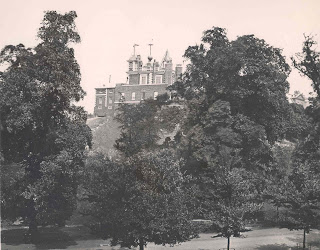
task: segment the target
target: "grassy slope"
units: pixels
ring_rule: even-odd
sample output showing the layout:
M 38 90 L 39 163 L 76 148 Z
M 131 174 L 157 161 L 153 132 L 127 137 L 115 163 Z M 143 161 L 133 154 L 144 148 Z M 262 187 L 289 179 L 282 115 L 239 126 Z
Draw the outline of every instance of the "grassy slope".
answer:
M 116 156 L 117 152 L 113 146 L 115 142 L 116 139 L 119 138 L 120 134 L 119 123 L 117 123 L 113 118 L 105 117 L 101 117 L 103 118 L 97 117 L 99 118 L 94 118 L 88 119 L 87 123 L 90 128 L 92 129 L 93 137 L 93 146 L 92 150 L 98 152 L 100 152 L 106 154 L 111 157 Z

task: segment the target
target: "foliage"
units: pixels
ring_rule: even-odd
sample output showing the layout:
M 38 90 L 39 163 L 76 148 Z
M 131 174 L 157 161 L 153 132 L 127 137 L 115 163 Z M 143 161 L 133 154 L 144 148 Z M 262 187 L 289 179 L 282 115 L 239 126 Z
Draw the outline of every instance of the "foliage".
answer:
M 265 41 L 257 38 L 252 35 L 242 36 L 233 41 L 227 39 L 225 29 L 214 27 L 213 29 L 205 31 L 202 38 L 203 44 L 188 47 L 184 56 L 191 61 L 181 82 L 175 83 L 171 88 L 179 95 L 186 100 L 187 114 L 181 130 L 184 136 L 180 137 L 181 142 L 180 147 L 181 154 L 187 159 L 187 169 L 191 171 L 197 171 L 203 167 L 216 165 L 216 160 L 221 149 L 225 146 L 238 149 L 241 160 L 237 163 L 239 167 L 267 173 L 273 161 L 271 146 L 277 141 L 283 138 L 288 128 L 290 119 L 289 104 L 286 95 L 289 86 L 286 80 L 290 72 L 290 68 L 281 54 L 281 50 L 268 45 Z
M 310 98 L 309 100 L 311 105 L 304 110 L 301 105 L 291 104 L 290 110 L 291 120 L 291 124 L 286 136 L 290 140 L 296 143 L 295 148 L 286 156 L 280 157 L 279 153 L 274 155 L 277 156 L 277 167 L 272 180 L 266 191 L 267 196 L 270 200 L 277 208 L 277 216 L 276 220 L 281 227 L 285 227 L 291 230 L 304 230 L 303 249 L 306 245 L 306 234 L 313 228 L 319 227 L 320 219 L 320 204 L 319 147 L 319 119 L 317 115 L 319 111 L 318 98 Z M 319 96 L 319 53 L 312 49 L 315 43 L 311 37 L 307 36 L 301 53 L 296 54 L 296 58 L 292 58 L 294 67 L 298 69 L 302 74 L 308 76 L 312 81 L 314 90 Z
M 254 215 L 260 207 L 262 193 L 267 183 L 267 178 L 272 172 L 275 162 L 273 146 L 276 142 L 282 140 L 290 127 L 290 107 L 286 96 L 289 86 L 287 79 L 290 72 L 290 68 L 280 50 L 269 45 L 263 40 L 251 35 L 240 36 L 234 41 L 228 41 L 225 29 L 215 27 L 204 32 L 201 45 L 189 46 L 184 55 L 189 61 L 186 72 L 181 81 L 177 82 L 170 88 L 178 98 L 182 97 L 186 102 L 186 115 L 177 138 L 180 142 L 177 147 L 180 154 L 186 161 L 184 167 L 187 172 L 193 175 L 200 191 L 197 195 L 202 211 L 202 217 L 212 219 L 214 225 L 221 235 L 228 238 L 228 248 L 231 235 L 239 235 L 240 231 L 244 229 L 244 224 L 249 217 Z
M 146 102 L 140 103 L 136 105 L 124 104 L 120 105 L 116 119 L 121 125 L 121 133 L 120 137 L 116 142 L 115 147 L 119 150 L 124 153 L 125 156 L 130 156 L 138 152 L 144 148 L 150 148 L 155 147 L 157 140 L 159 140 L 158 131 L 158 124 L 155 118 L 155 113 L 156 115 L 158 109 L 155 102 L 152 100 L 146 100 Z
M 220 100 L 229 102 L 232 115 L 240 114 L 244 115 L 257 124 L 263 126 L 266 131 L 268 141 L 272 143 L 282 137 L 285 130 L 288 104 L 286 96 L 289 86 L 286 80 L 290 72 L 289 65 L 285 62 L 285 58 L 281 54 L 281 50 L 268 45 L 265 41 L 257 38 L 252 35 L 241 36 L 232 42 L 228 40 L 224 29 L 214 27 L 213 29 L 205 31 L 202 38 L 203 44 L 189 47 L 185 53 L 185 57 L 191 61 L 183 78 L 184 92 L 179 87 L 179 91 L 184 98 L 191 101 L 198 101 L 199 109 L 199 114 L 192 119 L 193 123 L 197 123 L 199 116 L 203 116 L 215 101 Z
M 200 175 L 201 181 L 200 189 L 201 210 L 203 217 L 212 221 L 212 229 L 216 232 L 220 233 L 219 236 L 226 237 L 228 240 L 228 249 L 230 245 L 230 237 L 232 236 L 239 237 L 241 232 L 245 231 L 245 224 L 254 217 L 261 207 L 261 200 L 259 196 L 259 182 L 262 180 L 255 174 L 242 168 L 238 168 L 237 163 L 241 160 L 237 152 L 225 146 L 220 152 L 219 156 L 217 159 L 217 167 L 204 169 Z
M 166 104 L 167 96 L 161 96 L 156 100 L 148 99 L 136 105 L 125 104 L 121 104 L 117 112 L 116 119 L 120 124 L 121 133 L 120 138 L 116 140 L 115 148 L 121 151 L 126 156 L 131 156 L 139 152 L 144 149 L 149 149 L 151 150 L 157 148 L 163 132 L 171 133 L 179 123 L 185 112 L 181 108 L 174 106 L 167 106 Z
M 54 11 L 50 11 L 45 13 L 42 25 L 39 30 L 38 36 L 42 42 L 34 48 L 26 48 L 21 44 L 16 46 L 8 45 L 1 51 L 0 60 L 8 65 L 7 69 L 3 72 L 0 84 L 0 99 L 2 131 L 2 149 L 6 168 L 17 165 L 23 168 L 11 174 L 16 174 L 12 182 L 3 181 L 4 190 L 14 189 L 18 192 L 3 193 L 2 202 L 2 216 L 14 219 L 21 216 L 29 223 L 31 229 L 35 231 L 38 224 L 42 225 L 55 224 L 63 225 L 65 220 L 70 216 L 75 204 L 75 195 L 77 184 L 77 173 L 83 164 L 85 147 L 91 145 L 91 131 L 86 125 L 86 114 L 82 107 L 73 106 L 73 102 L 81 99 L 85 94 L 80 85 L 80 69 L 74 57 L 74 50 L 68 47 L 69 43 L 79 42 L 80 38 L 75 28 L 74 20 L 77 14 L 72 11 L 64 15 L 59 14 Z
M 99 235 L 105 237 L 112 237 L 112 245 L 120 244 L 127 247 L 135 247 L 139 245 L 141 250 L 149 242 L 153 242 L 156 244 L 169 244 L 171 245 L 188 240 L 194 234 L 191 223 L 192 215 L 189 211 L 188 206 L 191 202 L 192 196 L 189 192 L 185 190 L 185 182 L 188 181 L 187 177 L 183 176 L 180 170 L 180 164 L 171 151 L 165 149 L 157 152 L 141 152 L 127 159 L 124 163 L 117 162 L 113 162 L 101 156 L 94 156 L 88 160 L 85 174 L 86 182 L 84 183 L 89 203 L 89 208 L 85 212 L 90 214 L 95 217 L 99 225 L 96 229 Z
M 279 179 L 276 184 L 270 185 L 267 191 L 270 196 L 273 203 L 280 207 L 285 208 L 278 214 L 278 222 L 281 227 L 285 227 L 291 230 L 304 230 L 304 235 L 309 232 L 313 228 L 317 228 L 320 223 L 320 178 L 319 174 L 315 174 L 308 165 L 299 165 L 294 167 L 292 171 L 283 178 Z M 305 236 L 304 238 L 304 247 L 305 245 Z
M 296 54 L 296 58 L 292 58 L 294 66 L 301 72 L 301 74 L 306 76 L 312 81 L 312 85 L 314 89 L 316 96 L 309 99 L 310 105 L 306 109 L 306 114 L 310 120 L 310 128 L 306 137 L 302 140 L 301 140 L 296 149 L 294 157 L 297 164 L 309 165 L 315 173 L 320 173 L 320 118 L 319 120 L 320 114 L 320 64 L 319 57 L 320 53 L 313 47 L 317 44 L 311 36 L 306 36 L 305 39 L 302 50 L 302 52 Z
M 311 131 L 312 127 L 310 116 L 307 115 L 306 111 L 303 107 L 302 105 L 294 103 L 290 103 L 289 110 L 289 114 L 290 116 L 289 121 L 286 132 L 285 138 L 290 141 L 296 142 L 306 137 L 310 131 Z
M 296 54 L 296 56 L 291 58 L 293 62 L 294 67 L 299 70 L 299 71 L 303 76 L 307 76 L 312 82 L 312 84 L 314 91 L 318 96 L 319 98 L 320 94 L 320 52 L 316 51 L 314 47 L 318 44 L 317 43 L 312 36 L 305 36 L 305 40 L 303 44 L 302 52 Z

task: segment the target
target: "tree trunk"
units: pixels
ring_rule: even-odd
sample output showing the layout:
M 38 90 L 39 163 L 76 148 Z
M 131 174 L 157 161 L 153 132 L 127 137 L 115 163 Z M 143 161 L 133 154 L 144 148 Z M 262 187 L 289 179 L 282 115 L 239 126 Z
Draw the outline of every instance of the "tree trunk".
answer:
M 304 228 L 303 242 L 303 249 L 307 248 L 306 247 L 306 231 Z
M 227 239 L 228 240 L 227 245 L 227 250 L 231 249 L 230 248 L 230 236 L 228 236 Z
M 37 224 L 35 220 L 32 220 L 29 225 L 29 230 L 28 230 L 30 237 L 30 239 L 32 243 L 36 241 L 38 237 L 38 231 Z
M 144 243 L 143 239 L 140 239 L 139 242 L 139 250 L 144 250 Z
M 25 241 L 32 243 L 34 243 L 38 238 L 38 231 L 36 217 L 36 210 L 35 212 L 34 208 L 31 208 L 29 219 L 30 220 L 29 225 L 29 227 L 28 232 L 27 232 Z

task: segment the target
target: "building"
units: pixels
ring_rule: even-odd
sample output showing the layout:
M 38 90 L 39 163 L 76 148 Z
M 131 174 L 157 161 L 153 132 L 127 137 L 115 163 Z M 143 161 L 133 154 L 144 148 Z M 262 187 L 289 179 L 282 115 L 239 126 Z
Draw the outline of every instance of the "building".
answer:
M 292 103 L 300 104 L 301 105 L 305 108 L 308 106 L 308 101 L 304 96 L 303 94 L 298 91 L 295 91 L 293 95 L 291 97 L 291 99 L 290 97 Z
M 129 103 L 131 104 L 138 103 L 142 100 L 150 98 L 156 99 L 157 96 L 169 92 L 165 89 L 177 80 L 182 74 L 182 64 L 177 64 L 173 70 L 172 60 L 167 50 L 161 62 L 155 61 L 151 55 L 151 45 L 150 48 L 150 54 L 147 59 L 147 63 L 144 65 L 140 55 L 134 55 L 129 58 L 128 62 L 127 81 L 126 83 L 119 83 L 114 87 L 106 87 L 96 88 L 96 101 L 94 111 L 95 116 L 104 116 L 113 115 L 119 103 Z

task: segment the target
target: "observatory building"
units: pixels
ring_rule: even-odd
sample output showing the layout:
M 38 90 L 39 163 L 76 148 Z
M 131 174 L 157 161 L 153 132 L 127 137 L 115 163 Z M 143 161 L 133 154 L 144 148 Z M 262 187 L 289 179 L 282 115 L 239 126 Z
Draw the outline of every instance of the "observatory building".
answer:
M 173 70 L 172 60 L 167 49 L 161 62 L 156 61 L 151 55 L 151 44 L 149 44 L 150 48 L 150 54 L 147 59 L 147 63 L 143 65 L 143 61 L 140 55 L 135 54 L 135 43 L 134 48 L 134 54 L 127 60 L 128 64 L 127 79 L 127 83 L 119 83 L 114 86 L 116 87 L 104 87 L 96 88 L 96 99 L 94 111 L 94 116 L 105 116 L 114 115 L 115 109 L 119 103 L 127 103 L 134 104 L 146 99 L 151 98 L 156 99 L 157 96 L 169 92 L 165 89 L 172 84 L 182 75 L 182 64 L 177 64 Z

